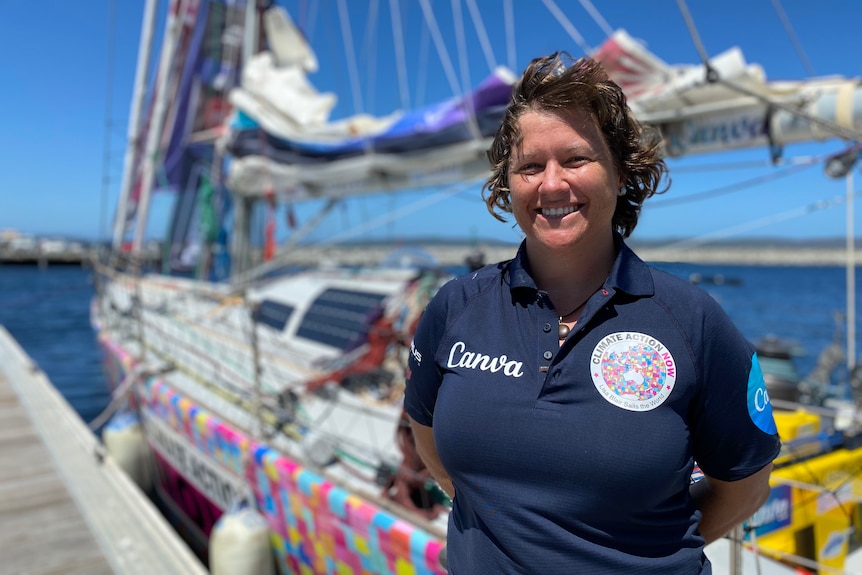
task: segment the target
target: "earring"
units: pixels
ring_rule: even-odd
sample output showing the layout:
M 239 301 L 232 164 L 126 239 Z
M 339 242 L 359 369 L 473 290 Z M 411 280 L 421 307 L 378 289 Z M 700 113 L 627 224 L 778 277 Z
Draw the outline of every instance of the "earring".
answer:
M 627 192 L 627 188 L 626 187 L 622 187 L 620 190 L 618 195 L 621 196 L 625 196 Z

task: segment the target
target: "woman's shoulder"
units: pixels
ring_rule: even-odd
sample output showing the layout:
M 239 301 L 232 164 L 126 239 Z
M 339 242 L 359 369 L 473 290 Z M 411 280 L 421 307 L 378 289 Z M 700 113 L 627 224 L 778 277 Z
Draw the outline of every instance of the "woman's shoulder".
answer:
M 475 270 L 455 276 L 441 286 L 436 297 L 447 299 L 453 299 L 466 301 L 486 291 L 495 285 L 499 285 L 508 265 L 509 261 L 504 261 L 496 263 L 489 264 Z
M 439 335 L 443 334 L 451 323 L 457 319 L 474 302 L 481 301 L 481 296 L 485 294 L 495 285 L 501 285 L 501 280 L 505 267 L 505 261 L 498 264 L 491 264 L 464 274 L 454 276 L 441 285 L 426 307 L 423 313 L 422 323 L 430 330 L 432 325 Z
M 718 301 L 706 291 L 688 280 L 649 264 L 650 272 L 652 276 L 655 289 L 654 297 L 673 308 L 684 309 L 688 312 L 697 310 L 695 309 L 713 311 L 722 309 Z

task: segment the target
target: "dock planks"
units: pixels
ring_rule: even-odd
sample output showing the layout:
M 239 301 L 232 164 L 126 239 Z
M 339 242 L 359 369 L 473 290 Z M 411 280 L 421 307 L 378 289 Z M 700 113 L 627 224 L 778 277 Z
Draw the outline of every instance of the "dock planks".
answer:
M 142 574 L 168 573 L 201 574 L 208 573 L 146 497 L 107 456 L 101 463 L 96 456 L 97 440 L 67 403 L 4 328 L 0 325 L 0 574 Z

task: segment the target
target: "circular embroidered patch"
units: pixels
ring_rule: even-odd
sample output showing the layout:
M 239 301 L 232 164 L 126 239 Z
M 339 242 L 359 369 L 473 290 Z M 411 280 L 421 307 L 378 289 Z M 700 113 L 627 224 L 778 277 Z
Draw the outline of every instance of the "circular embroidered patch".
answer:
M 591 374 L 595 387 L 608 402 L 618 407 L 632 411 L 648 411 L 654 409 L 663 403 L 673 390 L 676 376 L 676 367 L 673 357 L 663 344 L 654 337 L 639 332 L 618 332 L 604 337 L 596 346 L 591 355 Z

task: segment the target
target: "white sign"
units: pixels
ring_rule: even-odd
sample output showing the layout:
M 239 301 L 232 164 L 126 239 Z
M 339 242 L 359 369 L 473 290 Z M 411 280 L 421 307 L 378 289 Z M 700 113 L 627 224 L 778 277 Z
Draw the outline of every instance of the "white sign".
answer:
M 153 448 L 179 473 L 198 490 L 224 511 L 239 500 L 254 501 L 252 493 L 242 478 L 222 467 L 182 436 L 156 417 L 149 409 L 144 407 L 141 412 L 148 439 Z

